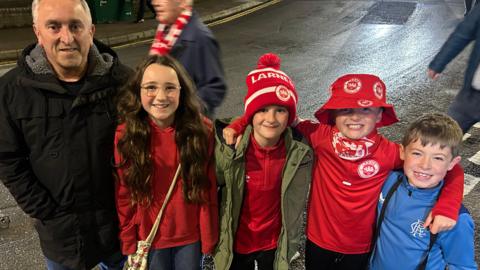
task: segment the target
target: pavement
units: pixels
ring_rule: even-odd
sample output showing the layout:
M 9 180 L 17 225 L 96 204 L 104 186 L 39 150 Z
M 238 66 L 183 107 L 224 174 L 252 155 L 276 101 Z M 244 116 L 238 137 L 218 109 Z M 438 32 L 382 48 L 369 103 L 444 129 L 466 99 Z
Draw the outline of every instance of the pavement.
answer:
M 154 36 L 157 24 L 152 14 L 146 8 L 145 19 L 144 23 L 134 23 L 135 17 L 134 15 L 131 21 L 126 21 L 101 24 L 96 24 L 96 29 L 95 38 L 103 42 L 112 47 L 150 39 Z M 203 22 L 207 24 L 215 23 L 223 19 L 254 8 L 273 0 L 197 0 L 194 4 L 194 9 L 200 16 Z M 18 57 L 21 53 L 24 47 L 36 41 L 32 27 L 23 27 L 17 28 L 0 29 L 0 40 L 3 40 L 0 44 L 0 65 L 15 62 Z

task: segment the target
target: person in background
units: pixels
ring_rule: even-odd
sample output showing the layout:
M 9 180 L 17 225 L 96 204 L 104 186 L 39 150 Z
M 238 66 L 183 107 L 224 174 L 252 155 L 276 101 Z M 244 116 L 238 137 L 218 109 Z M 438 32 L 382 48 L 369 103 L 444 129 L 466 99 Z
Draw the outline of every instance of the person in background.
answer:
M 422 226 L 423 221 L 436 202 L 442 190 L 446 173 L 450 170 L 460 161 L 459 148 L 462 141 L 462 130 L 454 120 L 446 115 L 437 113 L 430 113 L 417 118 L 407 129 L 400 148 L 400 157 L 404 162 L 402 171 L 392 171 L 383 185 L 377 208 L 378 234 L 369 269 L 374 270 L 388 270 L 418 269 L 423 266 L 427 269 L 451 269 L 474 270 L 478 268 L 475 260 L 474 235 L 474 221 L 464 206 L 461 207 L 457 223 L 450 231 L 441 232 L 437 235 L 432 234 Z
M 87 3 L 83 0 L 33 0 L 32 5 L 33 27 L 38 42 L 25 48 L 16 67 L 4 75 L 0 80 L 0 177 L 23 211 L 34 220 L 34 226 L 38 234 L 41 248 L 49 270 L 91 269 L 100 262 L 100 269 L 122 269 L 125 257 L 121 255 L 118 237 L 118 222 L 114 197 L 114 183 L 111 164 L 116 117 L 113 99 L 132 71 L 120 63 L 115 52 L 93 38 L 95 30 Z
M 470 55 L 465 73 L 462 89 L 458 93 L 448 109 L 448 115 L 458 122 L 465 134 L 476 122 L 480 121 L 480 93 L 480 42 L 478 42 L 480 35 L 480 6 L 476 6 L 472 10 L 456 28 L 449 37 L 440 50 L 429 64 L 427 72 L 428 76 L 434 80 L 438 78 L 450 61 L 451 61 L 471 43 L 474 42 Z
M 178 61 L 169 56 L 152 55 L 140 64 L 119 98 L 117 106 L 120 118 L 120 123 L 115 134 L 115 162 L 117 169 L 116 201 L 120 223 L 120 237 L 123 254 L 128 255 L 135 253 L 138 241 L 146 239 L 162 206 L 177 169 L 181 165 L 179 177 L 170 199 L 167 203 L 148 257 L 148 265 L 150 270 L 165 269 L 199 270 L 202 254 L 211 254 L 218 239 L 218 210 L 216 180 L 213 155 L 214 147 L 213 127 L 210 120 L 201 114 L 200 101 L 195 93 L 195 88 L 188 74 Z
M 145 6 L 145 5 L 151 10 L 155 17 L 155 9 L 154 9 L 152 4 L 152 0 L 139 0 L 138 3 L 138 11 L 136 21 L 136 23 L 142 23 L 144 22 Z
M 170 54 L 182 63 L 185 68 L 194 82 L 200 97 L 203 102 L 205 115 L 213 119 L 215 110 L 221 103 L 225 96 L 227 87 L 224 77 L 224 73 L 220 58 L 220 48 L 212 33 L 205 24 L 202 23 L 198 15 L 192 8 L 193 0 L 151 0 L 156 13 L 156 19 L 159 23 L 153 43 L 150 50 L 150 54 L 157 54 L 161 55 Z
M 304 213 L 310 181 L 311 164 L 313 157 L 310 147 L 301 142 L 302 138 L 298 133 L 294 134 L 288 126 L 296 117 L 297 94 L 293 83 L 287 75 L 280 70 L 280 59 L 276 54 L 268 53 L 259 58 L 257 68 L 249 73 L 246 79 L 248 89 L 245 98 L 245 117 L 249 123 L 242 140 L 236 149 L 226 144 L 222 136 L 222 131 L 229 121 L 223 120 L 216 120 L 216 149 L 217 179 L 221 194 L 220 219 L 221 223 L 219 245 L 215 248 L 214 259 L 217 270 L 254 270 L 256 261 L 259 270 L 288 269 L 292 258 L 299 247 L 303 233 Z
M 478 3 L 477 0 L 466 0 L 464 1 L 465 7 L 465 11 L 464 16 L 467 16 L 468 14 L 477 4 Z

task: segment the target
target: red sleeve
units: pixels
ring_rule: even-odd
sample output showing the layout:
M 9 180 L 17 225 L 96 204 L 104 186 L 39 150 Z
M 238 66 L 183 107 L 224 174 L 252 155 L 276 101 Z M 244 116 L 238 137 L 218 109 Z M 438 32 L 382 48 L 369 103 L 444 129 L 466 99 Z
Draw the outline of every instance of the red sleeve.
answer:
M 439 198 L 432 211 L 432 216 L 442 215 L 452 219 L 457 220 L 460 207 L 463 198 L 464 178 L 464 172 L 462 167 L 458 164 L 449 171 L 445 177 L 445 183 Z
M 218 211 L 217 190 L 216 181 L 215 166 L 215 162 L 213 153 L 214 149 L 214 143 L 213 132 L 210 139 L 209 156 L 210 157 L 208 165 L 208 174 L 210 182 L 210 187 L 208 191 L 208 195 L 207 202 L 203 204 L 200 208 L 200 234 L 202 250 L 202 254 L 212 254 L 216 244 L 218 240 L 219 232 L 219 222 Z
M 115 196 L 117 212 L 119 219 L 119 226 L 120 228 L 119 237 L 121 244 L 121 250 L 124 255 L 135 254 L 137 242 L 137 226 L 134 221 L 135 209 L 131 203 L 131 198 L 129 189 L 124 185 L 123 176 L 124 167 L 117 167 L 116 170 L 119 179 L 115 183 Z M 117 149 L 118 141 L 121 136 L 123 128 L 119 126 L 115 134 L 114 147 L 114 154 L 115 164 L 120 164 L 122 160 L 120 155 Z
M 243 134 L 246 128 L 249 124 L 246 117 L 244 116 L 242 116 L 237 118 L 229 124 L 226 128 L 230 128 L 234 130 L 235 130 L 236 134 Z

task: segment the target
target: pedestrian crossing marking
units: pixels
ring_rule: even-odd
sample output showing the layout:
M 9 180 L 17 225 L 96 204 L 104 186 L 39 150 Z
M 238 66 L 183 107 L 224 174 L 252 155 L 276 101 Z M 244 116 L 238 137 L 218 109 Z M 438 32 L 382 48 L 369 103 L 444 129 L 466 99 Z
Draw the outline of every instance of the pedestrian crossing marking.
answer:
M 469 174 L 465 174 L 464 192 L 464 196 L 465 196 L 475 187 L 478 182 L 480 182 L 480 178 L 476 177 L 473 176 Z
M 471 162 L 477 165 L 480 165 L 480 151 L 478 152 L 473 156 L 467 159 Z

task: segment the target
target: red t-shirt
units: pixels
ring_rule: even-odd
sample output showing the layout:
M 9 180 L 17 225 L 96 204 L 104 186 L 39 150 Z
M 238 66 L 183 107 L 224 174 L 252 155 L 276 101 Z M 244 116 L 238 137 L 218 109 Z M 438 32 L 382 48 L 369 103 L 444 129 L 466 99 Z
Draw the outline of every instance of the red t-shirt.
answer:
M 282 222 L 281 217 L 281 193 L 282 173 L 286 158 L 286 152 L 284 140 L 282 138 L 275 147 L 263 148 L 257 144 L 252 134 L 246 155 L 246 169 L 244 197 L 237 230 L 234 243 L 234 249 L 237 253 L 246 254 L 262 250 L 268 250 L 276 248 Z

